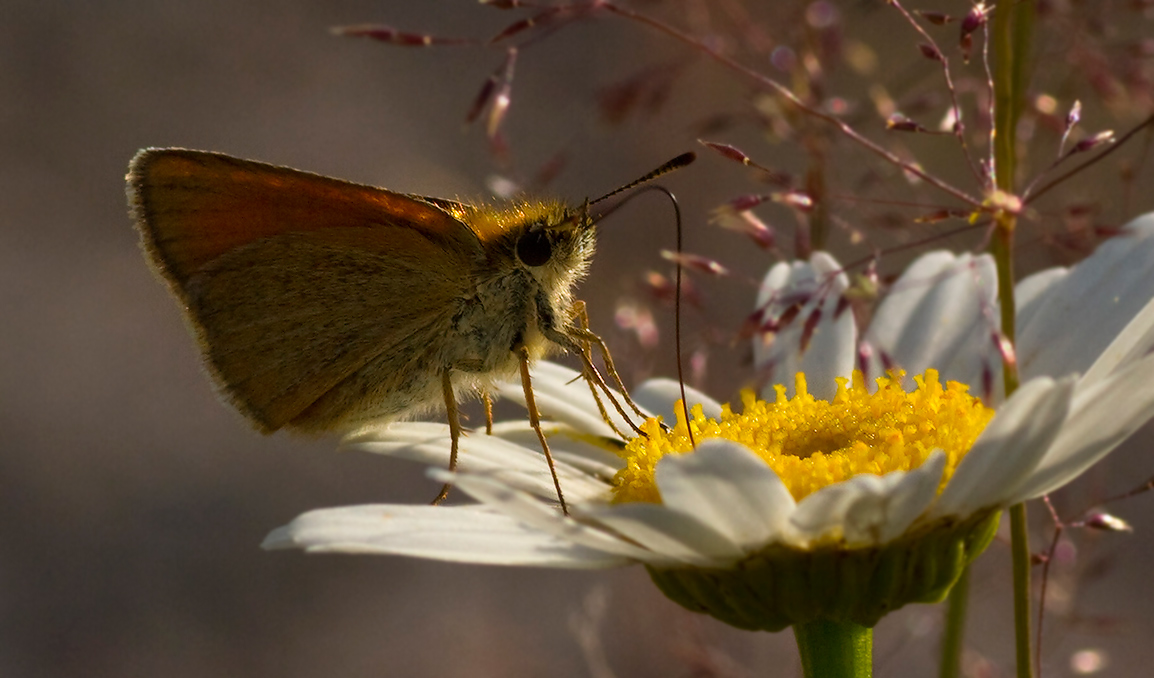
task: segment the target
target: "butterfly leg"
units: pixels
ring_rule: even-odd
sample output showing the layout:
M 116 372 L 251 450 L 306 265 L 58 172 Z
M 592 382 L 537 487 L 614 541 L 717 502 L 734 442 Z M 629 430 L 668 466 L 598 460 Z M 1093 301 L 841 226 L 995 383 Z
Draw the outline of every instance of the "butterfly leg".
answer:
M 485 389 L 482 393 L 482 401 L 484 409 L 486 425 L 486 435 L 492 435 L 493 419 L 493 404 L 491 394 Z
M 459 441 L 461 433 L 460 416 L 451 381 L 450 370 L 446 369 L 442 375 L 442 381 L 443 395 L 447 412 L 447 417 L 450 429 L 451 449 L 448 470 L 454 472 L 458 464 Z M 435 505 L 439 504 L 446 499 L 452 487 L 452 483 L 445 483 L 439 493 L 430 504 Z
M 617 425 L 608 414 L 602 399 L 595 379 L 589 375 L 588 370 L 583 370 L 583 376 L 601 416 L 604 422 L 623 440 L 630 438 Z M 581 330 L 588 330 L 588 318 L 584 302 L 579 300 L 574 302 L 574 315 Z M 582 366 L 592 363 L 591 345 L 589 341 L 581 341 Z
M 578 327 L 570 327 L 547 336 L 556 343 L 579 356 L 588 379 L 599 387 L 621 416 L 637 434 L 642 434 L 641 430 L 626 411 L 613 391 L 592 361 L 590 345 L 596 345 L 609 373 L 626 403 L 643 422 L 647 417 L 632 400 L 613 362 L 607 346 L 602 338 L 588 329 L 588 320 L 584 303 L 579 301 L 574 303 L 574 316 L 578 323 Z
M 529 368 L 530 353 L 528 347 L 522 345 L 517 348 L 520 364 L 520 369 L 522 382 L 530 424 L 536 433 L 538 437 L 551 473 L 560 505 L 565 516 L 569 515 L 554 461 L 548 442 L 541 427 L 539 410 L 537 408 L 533 392 Z
M 597 347 L 605 365 L 608 374 L 626 402 L 636 415 L 644 420 L 646 416 L 631 398 L 616 368 L 610 352 L 606 343 L 599 335 L 589 330 L 587 313 L 584 304 L 580 303 L 577 307 L 581 324 L 578 329 L 578 336 L 584 341 Z

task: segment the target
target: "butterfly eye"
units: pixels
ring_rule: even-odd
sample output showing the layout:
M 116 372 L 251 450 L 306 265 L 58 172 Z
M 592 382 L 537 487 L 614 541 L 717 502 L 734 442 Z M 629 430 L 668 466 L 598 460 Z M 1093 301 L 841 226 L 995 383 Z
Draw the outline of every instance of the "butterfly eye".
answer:
M 552 253 L 552 245 L 544 230 L 533 230 L 526 233 L 518 240 L 516 250 L 518 258 L 527 266 L 536 267 L 542 266 L 550 260 Z

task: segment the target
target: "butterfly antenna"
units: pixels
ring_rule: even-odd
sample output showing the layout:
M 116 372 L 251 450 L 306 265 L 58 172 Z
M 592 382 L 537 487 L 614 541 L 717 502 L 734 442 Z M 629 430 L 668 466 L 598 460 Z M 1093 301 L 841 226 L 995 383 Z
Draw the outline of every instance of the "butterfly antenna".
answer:
M 690 425 L 690 417 L 686 394 L 681 345 L 681 298 L 683 267 L 680 262 L 683 251 L 683 234 L 681 210 L 677 200 L 673 193 L 663 186 L 645 186 L 590 219 L 588 216 L 589 206 L 606 200 L 673 171 L 683 168 L 696 160 L 696 153 L 687 151 L 641 177 L 618 188 L 595 200 L 586 200 L 581 209 L 581 220 L 589 219 L 588 223 L 596 223 L 639 195 L 652 190 L 664 193 L 670 200 L 674 208 L 676 221 L 676 246 L 677 260 L 675 276 L 674 319 L 674 337 L 677 371 L 683 415 L 686 423 L 687 433 L 692 447 L 697 448 Z
M 683 244 L 683 231 L 680 207 L 674 195 L 662 187 L 662 189 L 669 197 L 674 207 L 676 218 L 676 255 L 674 313 L 674 337 L 676 360 L 676 366 L 683 414 L 685 421 L 687 434 L 692 448 L 696 449 L 687 400 L 685 382 L 683 371 L 683 357 L 681 345 L 682 325 L 681 316 L 682 284 L 683 268 L 682 264 Z
M 697 155 L 693 152 L 686 152 L 674 158 L 652 171 L 639 178 L 620 187 L 588 203 L 595 204 L 600 202 L 671 172 L 684 167 L 695 161 Z
M 683 369 L 683 357 L 681 345 L 682 309 L 681 299 L 683 271 L 682 259 L 683 249 L 683 236 L 682 217 L 679 204 L 673 193 L 662 185 L 652 185 L 641 187 L 606 211 L 598 215 L 596 220 L 599 220 L 636 197 L 646 192 L 655 191 L 665 194 L 669 199 L 675 211 L 676 229 L 676 255 L 674 313 L 674 339 L 678 380 L 683 413 L 691 446 L 697 448 L 692 431 L 689 427 L 690 419 Z M 679 166 L 670 162 L 652 174 L 656 176 Z M 619 191 L 634 187 L 637 182 Z

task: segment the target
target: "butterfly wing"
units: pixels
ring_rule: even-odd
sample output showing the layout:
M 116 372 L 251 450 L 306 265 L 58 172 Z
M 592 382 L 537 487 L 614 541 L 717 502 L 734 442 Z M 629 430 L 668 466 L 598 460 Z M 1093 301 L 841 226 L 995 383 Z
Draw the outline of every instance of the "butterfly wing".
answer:
M 437 395 L 438 373 L 428 367 L 441 356 L 455 302 L 468 294 L 470 268 L 480 255 L 480 243 L 469 227 L 436 205 L 416 197 L 218 154 L 176 149 L 143 150 L 131 163 L 129 178 L 130 201 L 147 256 L 182 302 L 214 379 L 231 402 L 267 433 L 286 426 L 311 431 L 337 428 L 367 417 L 396 415 Z

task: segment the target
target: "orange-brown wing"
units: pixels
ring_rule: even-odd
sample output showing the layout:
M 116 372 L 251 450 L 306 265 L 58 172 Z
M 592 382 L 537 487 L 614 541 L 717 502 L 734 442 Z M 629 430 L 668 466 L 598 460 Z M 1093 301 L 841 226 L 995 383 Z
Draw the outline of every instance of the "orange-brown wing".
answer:
M 269 164 L 235 158 L 223 154 L 182 149 L 144 149 L 131 161 L 128 180 L 130 207 L 151 259 L 158 263 L 162 273 L 180 288 L 195 271 L 224 253 L 263 238 L 291 232 L 320 231 L 333 228 L 384 225 L 412 228 L 434 243 L 455 251 L 477 248 L 476 238 L 469 228 L 440 207 L 425 199 Z
M 129 177 L 130 202 L 148 257 L 182 301 L 212 374 L 232 403 L 266 432 L 286 426 L 321 431 L 346 424 L 345 411 L 384 415 L 400 413 L 423 395 L 403 393 L 406 374 L 434 360 L 453 301 L 468 293 L 468 273 L 481 244 L 467 225 L 422 199 L 288 169 L 211 153 L 176 150 L 143 150 L 132 162 Z M 360 371 L 371 362 L 375 366 L 370 384 Z M 309 409 L 323 398 L 327 407 Z M 382 361 L 397 370 L 379 370 Z

